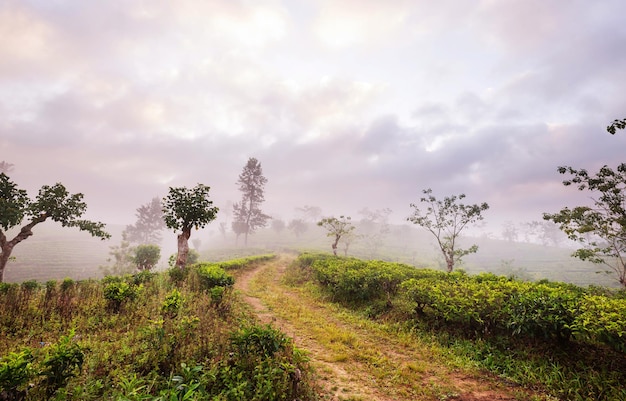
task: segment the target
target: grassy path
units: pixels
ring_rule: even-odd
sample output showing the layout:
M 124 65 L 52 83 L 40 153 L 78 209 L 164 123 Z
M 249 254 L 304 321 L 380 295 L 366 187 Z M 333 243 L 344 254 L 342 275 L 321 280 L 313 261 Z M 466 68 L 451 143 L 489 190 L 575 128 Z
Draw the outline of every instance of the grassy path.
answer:
M 469 367 L 471 363 L 448 354 L 440 346 L 416 336 L 394 330 L 383 324 L 373 322 L 353 314 L 335 305 L 323 302 L 310 289 L 286 286 L 280 279 L 294 257 L 282 255 L 276 259 L 245 272 L 237 278 L 236 286 L 253 309 L 261 322 L 278 327 L 293 339 L 297 347 L 306 351 L 316 372 L 316 377 L 323 400 L 355 400 L 371 401 L 416 400 L 501 401 L 526 400 L 539 400 L 544 398 L 530 395 L 517 388 L 510 387 Z

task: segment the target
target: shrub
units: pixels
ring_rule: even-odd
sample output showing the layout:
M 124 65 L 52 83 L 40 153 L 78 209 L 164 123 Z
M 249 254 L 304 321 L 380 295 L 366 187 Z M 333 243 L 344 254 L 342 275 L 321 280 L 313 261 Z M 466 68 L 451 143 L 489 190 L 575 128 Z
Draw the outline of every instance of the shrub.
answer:
M 197 271 L 200 281 L 201 285 L 203 289 L 208 290 L 214 287 L 228 287 L 234 285 L 234 277 L 230 275 L 222 268 L 214 264 L 202 264 L 198 266 Z
M 138 269 L 141 271 L 148 271 L 152 269 L 158 262 L 161 256 L 160 252 L 161 252 L 159 245 L 148 244 L 150 245 L 143 244 L 138 246 L 134 250 L 133 261 Z
M 110 308 L 116 311 L 118 311 L 123 303 L 129 300 L 134 300 L 137 296 L 141 287 L 136 286 L 120 280 L 121 281 L 113 281 L 106 285 L 104 289 L 104 296 L 108 303 Z
M 30 349 L 26 348 L 19 352 L 11 352 L 0 360 L 0 391 L 7 395 L 5 399 L 18 399 L 23 398 L 27 383 L 35 374 L 32 364 L 34 358 Z
M 184 303 L 184 299 L 182 295 L 178 289 L 173 289 L 166 297 L 162 304 L 161 310 L 164 314 L 172 316 L 176 316 Z
M 84 355 L 80 346 L 73 341 L 74 332 L 73 330 L 66 336 L 61 337 L 58 343 L 53 345 L 49 348 L 48 353 L 42 364 L 42 370 L 40 374 L 43 378 L 43 383 L 47 396 L 49 397 L 66 384 L 69 379 L 77 375 L 81 371 L 84 360 Z

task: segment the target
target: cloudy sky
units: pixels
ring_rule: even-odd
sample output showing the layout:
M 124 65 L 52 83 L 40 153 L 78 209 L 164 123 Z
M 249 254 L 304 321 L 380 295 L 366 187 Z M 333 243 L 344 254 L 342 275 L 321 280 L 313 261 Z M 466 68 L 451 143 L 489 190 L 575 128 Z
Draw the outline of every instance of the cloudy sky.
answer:
M 325 213 L 358 216 L 359 209 L 391 208 L 399 221 L 410 214 L 410 203 L 419 201 L 422 189 L 431 188 L 437 196 L 465 193 L 469 203 L 489 202 L 488 221 L 540 220 L 542 212 L 552 212 L 586 198 L 572 188 L 563 188 L 557 166 L 566 165 L 593 170 L 625 161 L 626 131 L 610 136 L 604 128 L 614 119 L 626 117 L 626 3 L 621 0 L 430 1 L 422 0 L 198 0 L 168 1 L 0 0 L 0 159 L 16 165 L 10 176 L 33 196 L 41 185 L 62 182 L 72 192 L 84 192 L 89 217 L 116 224 L 134 223 L 135 208 L 167 193 L 168 186 L 209 185 L 216 205 L 223 207 L 240 197 L 235 182 L 249 156 L 260 160 L 267 180 L 265 212 L 288 220 L 296 207 L 315 205 Z

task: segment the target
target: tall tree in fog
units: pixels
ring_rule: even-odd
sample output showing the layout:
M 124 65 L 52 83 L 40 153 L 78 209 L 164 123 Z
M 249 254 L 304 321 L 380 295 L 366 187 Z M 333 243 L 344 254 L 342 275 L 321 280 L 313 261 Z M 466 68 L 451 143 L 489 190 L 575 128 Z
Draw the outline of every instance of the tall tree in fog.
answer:
M 60 223 L 64 227 L 76 227 L 81 231 L 85 231 L 96 237 L 103 239 L 109 239 L 111 235 L 104 231 L 105 226 L 103 223 L 80 219 L 86 210 L 87 205 L 82 201 L 83 193 L 70 194 L 62 184 L 58 183 L 52 186 L 42 186 L 35 200 L 29 199 L 26 191 L 18 188 L 16 184 L 12 182 L 6 174 L 0 172 L 0 282 L 2 282 L 5 267 L 15 246 L 33 235 L 33 227 L 49 219 Z M 21 224 L 26 219 L 30 221 L 23 225 L 15 237 L 9 240 L 6 236 L 6 231 Z
M 249 158 L 240 175 L 237 183 L 242 194 L 241 201 L 233 205 L 234 220 L 232 226 L 233 230 L 238 236 L 244 234 L 244 242 L 247 246 L 248 235 L 254 233 L 256 229 L 266 226 L 267 222 L 271 217 L 263 213 L 261 209 L 261 205 L 264 201 L 264 187 L 268 180 L 263 175 L 261 164 L 256 158 Z
M 186 266 L 189 249 L 188 241 L 191 235 L 192 228 L 203 228 L 209 223 L 215 219 L 218 211 L 218 207 L 213 206 L 213 201 L 209 199 L 209 193 L 210 187 L 199 183 L 197 186 L 191 189 L 183 187 L 170 187 L 168 196 L 163 199 L 163 210 L 165 222 L 167 227 L 176 231 L 181 230 L 181 232 L 178 236 L 178 251 L 175 266 L 182 269 Z
M 157 196 L 148 203 L 139 207 L 136 213 L 137 220 L 135 224 L 126 226 L 125 231 L 128 241 L 140 244 L 159 244 L 162 239 L 161 233 L 166 227 L 163 215 L 163 210 L 161 201 Z
M 309 205 L 304 205 L 306 206 L 296 208 L 296 210 L 304 216 L 305 220 L 311 221 L 313 222 L 317 222 L 322 213 L 322 209 L 320 207 Z
M 456 263 L 465 255 L 477 252 L 479 246 L 473 245 L 467 249 L 459 249 L 457 241 L 462 230 L 469 225 L 483 220 L 482 212 L 489 208 L 487 203 L 468 205 L 457 202 L 465 198 L 464 194 L 446 197 L 442 200 L 437 200 L 432 194 L 432 189 L 423 190 L 424 196 L 419 201 L 426 204 L 425 212 L 414 204 L 409 205 L 414 209 L 414 214 L 406 219 L 424 228 L 434 236 L 446 262 L 448 272 L 452 272 Z
M 366 207 L 358 212 L 363 216 L 363 217 L 359 223 L 359 231 L 369 252 L 369 257 L 375 257 L 379 249 L 384 243 L 385 237 L 390 233 L 389 217 L 392 211 L 388 208 L 372 210 Z
M 3 173 L 7 175 L 14 170 L 14 165 L 5 161 L 0 161 L 0 173 Z
M 334 217 L 327 217 L 318 222 L 317 225 L 327 230 L 327 236 L 333 238 L 331 246 L 334 255 L 337 256 L 337 251 L 338 245 L 341 239 L 350 236 L 356 227 L 351 223 L 351 217 L 342 215 L 338 218 Z M 346 254 L 349 245 L 345 249 Z M 351 243 L 352 238 L 350 240 Z

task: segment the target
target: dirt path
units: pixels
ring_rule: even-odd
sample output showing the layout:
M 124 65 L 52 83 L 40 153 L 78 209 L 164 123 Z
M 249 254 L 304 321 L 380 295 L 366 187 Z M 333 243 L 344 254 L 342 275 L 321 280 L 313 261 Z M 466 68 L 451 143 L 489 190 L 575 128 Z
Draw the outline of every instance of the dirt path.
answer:
M 261 265 L 238 276 L 235 286 L 251 306 L 261 322 L 277 327 L 294 339 L 295 345 L 300 349 L 306 350 L 316 373 L 316 381 L 323 390 L 322 399 L 335 401 L 342 400 L 382 401 L 403 400 L 509 401 L 519 400 L 526 398 L 519 389 L 509 388 L 493 379 L 487 379 L 463 372 L 453 364 L 446 366 L 440 363 L 442 356 L 429 348 L 428 344 L 418 343 L 400 335 L 394 335 L 345 316 L 329 305 L 317 302 L 290 287 L 281 284 L 280 279 L 294 257 L 282 255 L 275 260 Z

